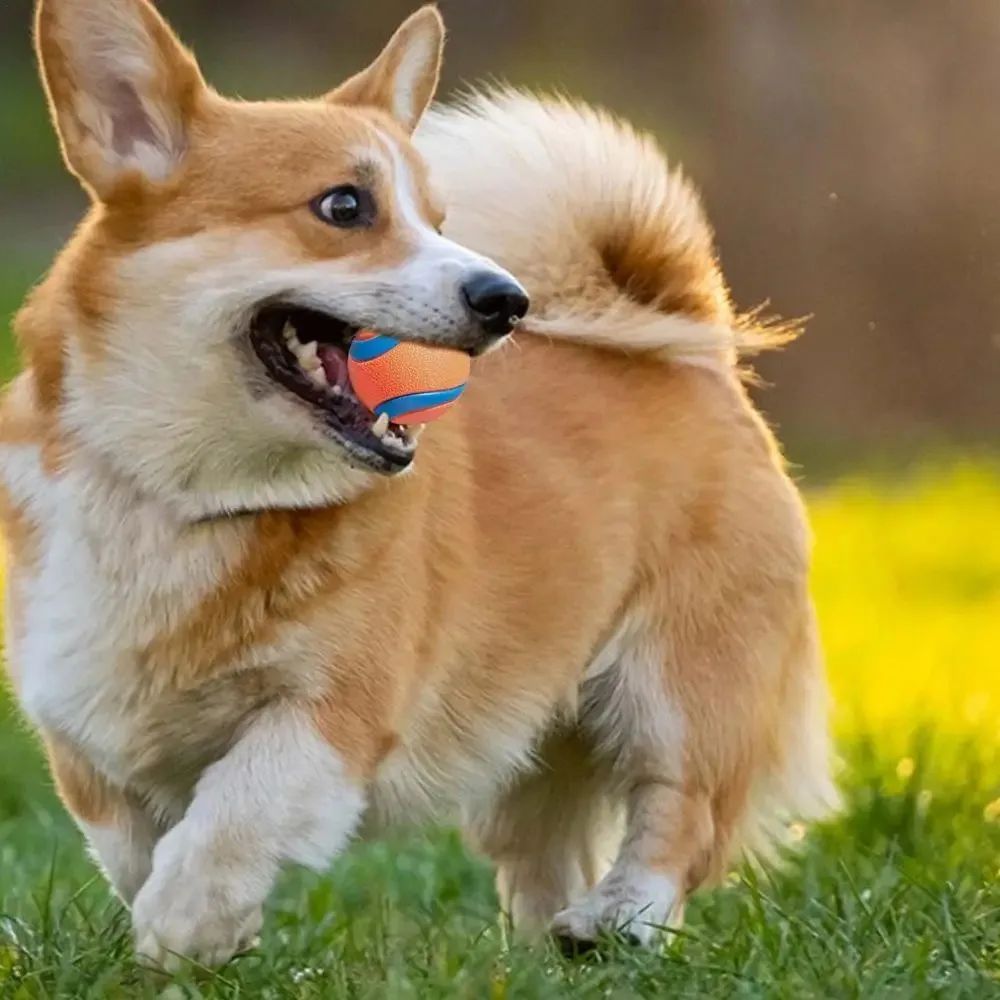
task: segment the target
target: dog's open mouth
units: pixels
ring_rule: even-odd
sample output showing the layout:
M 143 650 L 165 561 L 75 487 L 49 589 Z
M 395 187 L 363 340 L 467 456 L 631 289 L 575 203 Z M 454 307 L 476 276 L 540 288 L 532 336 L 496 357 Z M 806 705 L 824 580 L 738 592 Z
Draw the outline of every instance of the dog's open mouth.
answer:
M 390 473 L 401 471 L 411 463 L 415 449 L 415 436 L 412 431 L 392 422 L 384 415 L 378 418 L 359 401 L 350 385 L 347 358 L 351 342 L 358 329 L 328 314 L 306 308 L 278 303 L 266 306 L 257 312 L 250 326 L 250 342 L 270 378 L 316 410 L 327 429 L 339 440 L 354 458 L 379 472 Z

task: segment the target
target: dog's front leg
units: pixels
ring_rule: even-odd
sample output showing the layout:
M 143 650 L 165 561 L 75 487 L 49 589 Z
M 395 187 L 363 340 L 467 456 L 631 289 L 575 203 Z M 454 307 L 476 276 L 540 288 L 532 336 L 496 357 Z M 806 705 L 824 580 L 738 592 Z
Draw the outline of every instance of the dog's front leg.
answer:
M 207 965 L 219 965 L 252 942 L 260 928 L 262 905 L 283 862 L 321 867 L 346 844 L 362 813 L 366 795 L 361 781 L 350 774 L 347 762 L 318 732 L 313 713 L 301 706 L 270 706 L 255 718 L 228 754 L 203 772 L 184 818 L 160 840 L 153 854 L 153 871 L 134 901 L 133 914 L 137 953 L 145 959 L 167 969 L 177 968 L 185 957 Z
M 60 797 L 86 837 L 93 857 L 103 870 L 112 886 L 126 904 L 130 904 L 149 874 L 154 846 L 161 832 L 150 813 L 135 796 L 113 784 L 90 764 L 78 750 L 53 733 L 45 733 L 45 744 L 50 766 Z

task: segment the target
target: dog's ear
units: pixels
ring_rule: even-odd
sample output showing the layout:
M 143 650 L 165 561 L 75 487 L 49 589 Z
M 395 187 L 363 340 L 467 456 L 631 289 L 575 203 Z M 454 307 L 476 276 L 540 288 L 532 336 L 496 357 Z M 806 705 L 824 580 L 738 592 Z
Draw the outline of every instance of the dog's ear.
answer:
M 36 46 L 42 77 L 67 164 L 98 199 L 109 199 L 122 178 L 137 175 L 156 183 L 168 179 L 180 164 L 187 146 L 189 125 L 200 95 L 207 89 L 192 55 L 182 45 L 148 0 L 39 0 L 36 18 Z
M 444 25 L 435 5 L 427 5 L 412 14 L 397 30 L 381 53 L 372 64 L 331 92 L 327 97 L 331 102 L 375 107 L 388 112 L 407 132 L 412 132 L 432 99 L 438 82 L 444 39 Z

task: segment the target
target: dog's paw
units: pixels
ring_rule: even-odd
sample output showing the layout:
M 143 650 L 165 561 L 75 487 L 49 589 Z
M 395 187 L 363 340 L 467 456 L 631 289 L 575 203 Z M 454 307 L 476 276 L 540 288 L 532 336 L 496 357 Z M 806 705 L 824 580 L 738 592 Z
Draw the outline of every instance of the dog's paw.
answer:
M 649 946 L 657 939 L 678 902 L 677 886 L 671 878 L 646 870 L 632 869 L 625 873 L 613 871 L 582 899 L 556 914 L 550 926 L 550 931 L 568 955 L 577 955 L 589 951 L 608 938 L 618 937 L 636 945 Z
M 256 887 L 259 881 L 239 865 L 224 866 L 197 851 L 188 851 L 180 828 L 175 828 L 161 843 L 154 856 L 153 872 L 135 898 L 132 911 L 136 953 L 142 963 L 172 972 L 182 967 L 186 960 L 208 967 L 217 967 L 253 945 L 262 925 L 262 898 Z
M 211 968 L 223 965 L 236 955 L 256 946 L 263 919 L 261 907 L 234 909 L 220 905 L 210 886 L 203 886 L 201 892 L 191 886 L 176 885 L 165 891 L 156 892 L 155 886 L 147 884 L 137 896 L 133 912 L 136 954 L 141 963 L 172 973 L 190 962 Z

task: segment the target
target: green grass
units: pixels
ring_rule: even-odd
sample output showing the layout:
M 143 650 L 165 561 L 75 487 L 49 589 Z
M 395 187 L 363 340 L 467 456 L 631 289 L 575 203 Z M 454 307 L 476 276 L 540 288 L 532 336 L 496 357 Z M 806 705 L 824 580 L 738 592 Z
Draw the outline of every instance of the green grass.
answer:
M 43 276 L 44 268 L 39 254 L 29 254 L 16 260 L 12 259 L 9 254 L 3 253 L 0 244 L 0 258 L 3 262 L 0 272 L 0 385 L 4 384 L 16 374 L 19 366 L 14 339 L 11 333 L 11 322 L 16 311 L 22 305 L 26 291 Z
M 845 803 L 843 815 L 811 832 L 779 871 L 745 869 L 693 902 L 684 931 L 659 953 L 639 953 L 612 944 L 600 959 L 569 962 L 544 943 L 530 948 L 507 943 L 498 924 L 489 867 L 466 853 L 454 832 L 404 836 L 355 847 L 324 876 L 289 872 L 271 901 L 262 948 L 213 975 L 194 971 L 172 982 L 138 973 L 131 961 L 127 919 L 87 862 L 79 838 L 52 795 L 32 742 L 12 719 L 0 723 L 0 997 L 466 997 L 470 998 L 789 997 L 1000 997 L 1000 607 L 1000 469 L 982 460 L 928 468 L 916 476 L 843 480 L 810 497 L 818 539 L 815 581 L 838 706 L 836 720 Z

